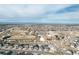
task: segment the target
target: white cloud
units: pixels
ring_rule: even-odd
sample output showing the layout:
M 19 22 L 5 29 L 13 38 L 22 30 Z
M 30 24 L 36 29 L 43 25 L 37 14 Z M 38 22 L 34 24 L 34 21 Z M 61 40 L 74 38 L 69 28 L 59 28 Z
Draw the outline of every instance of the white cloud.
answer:
M 32 5 L 34 6 L 31 5 L 26 8 L 24 8 L 16 10 L 17 13 L 20 14 L 21 18 L 22 16 L 26 17 L 30 17 L 33 16 L 31 17 L 35 16 L 45 13 L 44 6 L 39 6 L 35 5 L 37 6 Z
M 53 13 L 63 8 L 70 6 L 71 5 L 0 5 L 0 18 L 12 18 L 25 17 L 38 17 L 43 14 L 48 12 L 49 13 Z

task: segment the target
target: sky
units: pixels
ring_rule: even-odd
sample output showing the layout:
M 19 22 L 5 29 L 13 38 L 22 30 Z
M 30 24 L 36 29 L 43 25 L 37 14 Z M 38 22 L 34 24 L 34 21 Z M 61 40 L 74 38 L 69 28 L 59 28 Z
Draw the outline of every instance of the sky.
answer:
M 51 24 L 55 23 L 70 24 L 79 24 L 79 4 L 13 4 L 15 5 L 11 4 L 9 4 L 5 5 L 7 4 L 3 4 L 1 5 L 0 3 L 0 23 L 53 23 Z

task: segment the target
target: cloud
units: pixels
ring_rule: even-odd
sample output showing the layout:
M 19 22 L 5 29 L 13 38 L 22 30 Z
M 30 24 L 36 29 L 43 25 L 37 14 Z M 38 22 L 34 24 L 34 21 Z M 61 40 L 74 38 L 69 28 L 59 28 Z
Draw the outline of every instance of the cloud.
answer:
M 45 13 L 54 13 L 59 10 L 68 6 L 70 5 L 46 5 L 40 4 L 42 5 L 0 5 L 0 18 L 13 18 L 26 17 L 37 17 L 45 15 L 48 15 Z
M 33 17 L 41 14 L 45 12 L 44 7 L 43 5 L 1 5 L 0 8 L 0 18 L 12 18 L 25 17 Z
M 0 5 L 0 22 L 28 22 L 26 23 L 31 22 L 35 23 L 33 22 L 43 23 L 79 23 L 79 22 L 77 22 L 79 18 L 79 10 L 78 12 L 79 8 L 79 5 L 63 4 L 65 5 L 59 4 L 61 5 L 55 4 L 48 4 L 50 5 L 44 4 L 45 5 L 41 4 L 42 5 L 38 4 L 39 5 L 35 4 L 37 5 L 27 4 L 23 5 L 25 4 L 20 4 L 18 5 Z

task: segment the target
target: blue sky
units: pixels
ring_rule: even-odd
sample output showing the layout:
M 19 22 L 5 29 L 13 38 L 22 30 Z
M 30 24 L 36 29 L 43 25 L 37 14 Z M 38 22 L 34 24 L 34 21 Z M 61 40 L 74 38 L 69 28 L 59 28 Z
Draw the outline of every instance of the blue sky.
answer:
M 3 22 L 10 23 L 8 22 L 13 23 L 61 23 L 65 24 L 63 23 L 68 24 L 79 24 L 79 5 L 77 4 L 34 4 L 36 5 L 32 4 L 34 5 L 30 4 L 21 4 L 9 5 L 11 4 L 7 5 L 6 4 L 4 5 L 0 5 L 0 22 Z

